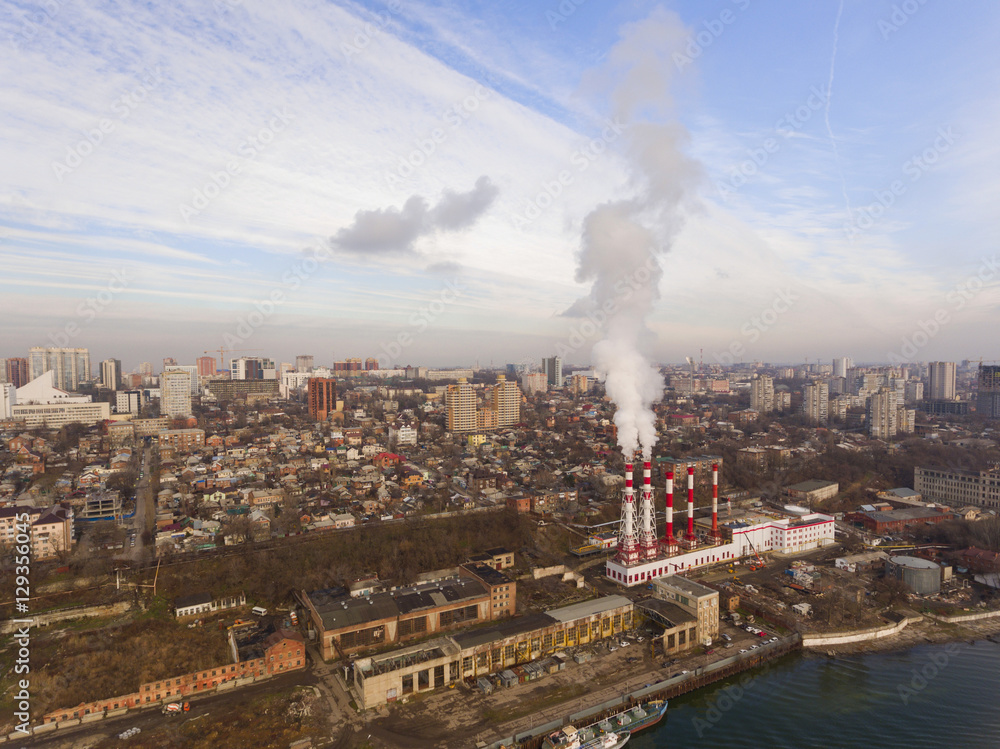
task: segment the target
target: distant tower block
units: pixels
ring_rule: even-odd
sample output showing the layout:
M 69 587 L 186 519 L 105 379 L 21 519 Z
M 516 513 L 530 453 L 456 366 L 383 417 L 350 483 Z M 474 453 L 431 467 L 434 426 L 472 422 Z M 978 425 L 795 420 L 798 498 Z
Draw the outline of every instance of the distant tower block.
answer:
M 717 542 L 720 540 L 720 534 L 718 528 L 718 463 L 712 465 L 712 513 L 711 538 Z
M 665 535 L 662 543 L 666 554 L 676 554 L 678 550 L 678 545 L 677 540 L 674 534 L 673 519 L 673 510 L 674 478 L 673 471 L 668 471 L 666 481 L 666 522 Z
M 616 560 L 626 566 L 638 563 L 640 558 L 640 550 L 637 535 L 635 506 L 632 482 L 633 466 L 630 462 L 625 465 L 625 487 L 623 500 L 619 542 Z
M 655 559 L 658 555 L 658 548 L 656 536 L 653 501 L 653 495 L 651 483 L 651 463 L 647 459 L 644 463 L 643 488 L 640 495 L 639 512 L 639 541 L 641 557 L 646 560 Z
M 688 495 L 687 510 L 688 514 L 687 521 L 687 531 L 685 540 L 693 544 L 697 539 L 694 530 L 694 466 L 689 465 L 687 469 L 687 483 Z

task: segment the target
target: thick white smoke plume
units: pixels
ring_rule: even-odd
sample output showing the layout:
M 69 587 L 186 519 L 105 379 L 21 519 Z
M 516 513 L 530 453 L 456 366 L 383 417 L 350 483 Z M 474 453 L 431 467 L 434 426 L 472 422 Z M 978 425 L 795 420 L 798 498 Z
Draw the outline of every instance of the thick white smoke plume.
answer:
M 671 118 L 670 78 L 677 69 L 670 58 L 687 43 L 688 32 L 676 14 L 658 8 L 644 21 L 625 26 L 609 57 L 607 66 L 595 75 L 594 82 L 605 87 L 614 106 L 613 116 L 624 126 L 634 197 L 599 205 L 585 217 L 576 280 L 593 282 L 589 297 L 572 308 L 577 313 L 588 307 L 608 315 L 603 339 L 592 348 L 593 364 L 617 410 L 614 419 L 618 432 L 618 445 L 629 460 L 638 449 L 648 459 L 657 440 L 653 404 L 662 397 L 664 380 L 641 352 L 641 343 L 652 338 L 645 321 L 659 298 L 659 283 L 663 275 L 657 256 L 668 250 L 683 221 L 700 169 L 682 150 L 687 132 Z

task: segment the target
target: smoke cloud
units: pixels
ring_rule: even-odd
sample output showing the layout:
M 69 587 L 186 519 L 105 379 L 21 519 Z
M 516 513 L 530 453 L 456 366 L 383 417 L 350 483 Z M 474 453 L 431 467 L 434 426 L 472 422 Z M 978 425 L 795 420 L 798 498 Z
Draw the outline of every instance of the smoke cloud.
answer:
M 358 211 L 352 224 L 339 230 L 332 238 L 333 245 L 343 251 L 360 254 L 414 254 L 414 244 L 419 238 L 440 231 L 454 231 L 471 227 L 491 205 L 499 194 L 499 190 L 485 174 L 479 178 L 471 191 L 460 194 L 446 189 L 436 206 L 430 207 L 426 199 L 417 195 L 410 197 L 400 209 L 395 207 Z
M 689 211 L 694 208 L 694 188 L 701 174 L 698 164 L 684 153 L 688 133 L 671 118 L 671 78 L 676 68 L 670 61 L 674 51 L 682 50 L 689 33 L 676 14 L 658 8 L 646 20 L 625 26 L 604 67 L 591 76 L 589 83 L 605 90 L 618 118 L 626 124 L 625 143 L 634 197 L 598 205 L 584 219 L 576 280 L 593 284 L 589 295 L 572 306 L 571 312 L 599 308 L 609 313 L 602 340 L 593 347 L 592 363 L 616 407 L 614 420 L 618 430 L 618 444 L 627 459 L 639 450 L 648 459 L 657 440 L 654 403 L 662 397 L 664 382 L 659 372 L 641 352 L 641 343 L 652 338 L 645 321 L 659 298 L 659 286 L 663 273 L 657 256 L 669 250 Z

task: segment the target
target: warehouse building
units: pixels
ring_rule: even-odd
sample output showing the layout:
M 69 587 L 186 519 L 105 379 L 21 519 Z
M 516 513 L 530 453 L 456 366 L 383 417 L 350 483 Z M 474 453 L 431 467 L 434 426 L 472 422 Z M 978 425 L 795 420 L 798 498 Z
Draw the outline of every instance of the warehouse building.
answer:
M 432 690 L 455 681 L 469 679 L 522 665 L 554 653 L 562 648 L 591 643 L 604 638 L 619 635 L 633 626 L 633 603 L 623 596 L 608 596 L 538 614 L 504 619 L 492 625 L 447 637 L 438 638 L 419 645 L 368 658 L 358 659 L 354 665 L 354 687 L 358 704 L 364 709 L 370 709 L 409 695 Z
M 321 651 L 324 659 L 328 660 L 370 648 L 378 648 L 390 644 L 423 637 L 463 625 L 470 625 L 492 620 L 493 612 L 490 589 L 476 578 L 452 578 L 393 590 L 364 597 L 336 596 L 325 590 L 304 593 L 301 597 L 320 636 Z

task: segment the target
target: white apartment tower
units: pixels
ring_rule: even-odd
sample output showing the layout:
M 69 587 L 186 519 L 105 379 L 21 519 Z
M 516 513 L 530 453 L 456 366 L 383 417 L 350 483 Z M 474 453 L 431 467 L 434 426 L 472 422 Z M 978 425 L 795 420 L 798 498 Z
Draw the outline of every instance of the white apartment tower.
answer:
M 70 391 L 75 390 L 80 383 L 91 379 L 91 371 L 89 350 L 85 348 L 57 348 L 33 347 L 29 350 L 29 380 L 35 380 L 47 371 L 52 370 L 54 374 L 54 386 L 60 389 Z
M 757 375 L 751 382 L 751 409 L 763 413 L 767 413 L 773 410 L 774 406 L 774 393 L 773 380 L 770 376 L 764 375 Z
M 954 400 L 956 396 L 956 362 L 931 362 L 928 367 L 929 375 L 929 398 L 933 400 Z
M 898 425 L 897 421 L 898 415 L 897 394 L 896 389 L 882 388 L 869 396 L 867 402 L 867 424 L 869 435 L 874 438 L 883 439 L 892 439 L 898 432 Z
M 520 422 L 521 393 L 515 381 L 507 381 L 505 375 L 498 375 L 497 384 L 492 390 L 492 408 L 497 412 L 497 427 L 503 427 L 512 426 Z
M 802 408 L 803 412 L 811 422 L 819 424 L 827 424 L 829 412 L 829 387 L 826 381 L 817 381 L 804 385 L 803 390 L 803 401 Z
M 101 362 L 101 380 L 104 387 L 117 392 L 121 379 L 122 373 L 122 369 L 120 360 L 114 359 L 108 359 Z
M 449 385 L 446 394 L 446 401 L 448 424 L 448 431 L 458 433 L 476 431 L 477 426 L 476 413 L 476 396 L 472 385 L 464 378 L 459 378 L 457 385 Z
M 161 401 L 160 406 L 160 416 L 180 417 L 192 415 L 191 376 L 189 372 L 182 370 L 169 370 L 162 373 L 160 380 Z

